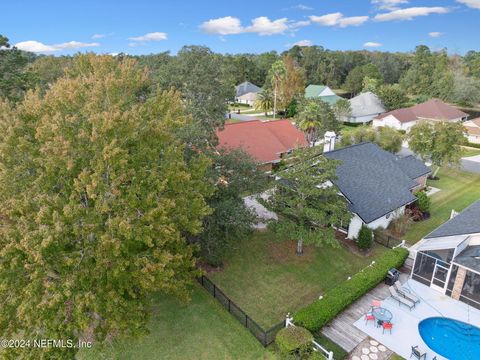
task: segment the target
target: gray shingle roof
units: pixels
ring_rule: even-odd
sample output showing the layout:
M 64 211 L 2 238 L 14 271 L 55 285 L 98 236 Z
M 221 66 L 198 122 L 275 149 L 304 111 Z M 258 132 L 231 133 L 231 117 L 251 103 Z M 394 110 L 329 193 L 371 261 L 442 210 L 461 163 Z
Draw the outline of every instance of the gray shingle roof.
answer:
M 465 209 L 455 217 L 449 220 L 429 234 L 424 238 L 431 238 L 442 237 L 467 234 L 480 233 L 480 200 L 474 203 Z
M 248 93 L 256 93 L 260 91 L 262 89 L 257 86 L 247 81 L 244 82 L 236 86 L 236 97 L 238 97 Z
M 397 157 L 399 166 L 410 178 L 415 179 L 430 173 L 431 170 L 421 161 L 420 161 L 412 155 L 404 157 Z
M 351 117 L 358 117 L 370 115 L 376 115 L 381 114 L 387 111 L 378 96 L 371 92 L 365 92 L 349 100 L 352 112 L 351 113 Z
M 480 245 L 475 245 L 473 246 L 469 246 L 457 256 L 454 258 L 455 263 L 459 264 L 476 271 L 480 271 Z
M 400 166 L 401 158 L 382 149 L 378 145 L 371 143 L 362 143 L 324 153 L 327 158 L 340 160 L 341 164 L 337 168 L 337 178 L 334 182 L 351 203 L 351 210 L 360 216 L 365 223 L 369 223 L 395 210 L 416 200 L 415 196 L 409 191 L 418 184 L 403 170 L 406 166 Z M 413 163 L 413 160 L 421 162 L 414 158 L 402 164 Z

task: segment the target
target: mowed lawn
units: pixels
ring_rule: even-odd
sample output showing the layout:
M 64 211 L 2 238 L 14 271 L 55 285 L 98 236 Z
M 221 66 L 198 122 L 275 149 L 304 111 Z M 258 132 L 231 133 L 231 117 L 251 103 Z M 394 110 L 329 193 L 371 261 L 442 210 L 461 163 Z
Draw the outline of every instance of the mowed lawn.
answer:
M 212 297 L 200 286 L 196 284 L 193 290 L 192 301 L 185 306 L 172 296 L 155 296 L 150 325 L 150 334 L 138 339 L 117 340 L 111 345 L 81 351 L 79 360 L 121 359 L 146 360 L 158 359 L 169 360 L 202 359 L 206 360 L 245 359 L 276 359 L 275 355 L 269 350 L 264 349 L 259 342 Z
M 414 223 L 405 236 L 405 238 L 409 243 L 413 244 L 419 241 L 426 235 L 442 224 L 450 218 L 451 210 L 461 211 L 462 210 L 480 198 L 480 175 L 453 169 L 444 168 L 439 171 L 438 175 L 440 179 L 436 181 L 428 180 L 428 185 L 442 189 L 431 197 L 432 202 L 431 207 L 431 218 L 422 222 Z
M 369 256 L 355 254 L 342 246 L 335 248 L 328 246 L 318 248 L 311 246 L 306 247 L 304 256 L 296 256 L 295 251 L 296 242 L 292 241 L 274 241 L 274 235 L 268 232 L 255 233 L 253 237 L 238 244 L 227 257 L 223 270 L 208 274 L 210 279 L 251 317 L 265 329 L 283 320 L 287 312 L 293 312 L 317 299 L 322 294 L 369 264 L 377 257 L 389 249 L 377 245 Z

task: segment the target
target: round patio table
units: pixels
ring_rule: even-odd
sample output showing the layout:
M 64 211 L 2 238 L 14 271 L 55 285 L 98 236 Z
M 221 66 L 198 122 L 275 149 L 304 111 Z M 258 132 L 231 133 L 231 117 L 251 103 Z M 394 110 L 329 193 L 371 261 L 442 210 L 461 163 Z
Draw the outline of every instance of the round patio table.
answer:
M 380 307 L 372 310 L 372 314 L 375 318 L 377 321 L 377 323 L 390 322 L 393 317 L 392 313 L 388 310 L 384 308 Z

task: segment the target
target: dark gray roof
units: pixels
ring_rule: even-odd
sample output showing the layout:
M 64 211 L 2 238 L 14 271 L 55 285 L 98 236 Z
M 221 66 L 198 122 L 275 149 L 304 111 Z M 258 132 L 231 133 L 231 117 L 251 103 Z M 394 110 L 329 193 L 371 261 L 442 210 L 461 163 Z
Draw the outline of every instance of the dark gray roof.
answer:
M 458 264 L 466 267 L 476 271 L 480 271 L 480 245 L 473 246 L 469 246 L 457 256 L 453 261 Z
M 262 89 L 257 86 L 247 81 L 244 82 L 236 86 L 236 97 L 238 97 L 244 95 L 248 93 L 256 93 L 260 91 Z
M 426 238 L 447 237 L 445 236 L 463 235 L 476 233 L 480 233 L 480 200 L 474 203 L 465 209 L 460 213 L 454 217 L 443 224 L 425 237 Z
M 399 165 L 401 158 L 382 149 L 378 145 L 371 143 L 361 143 L 325 153 L 326 158 L 341 160 L 341 164 L 337 168 L 337 178 L 334 182 L 351 203 L 351 210 L 360 216 L 365 223 L 369 223 L 399 208 L 416 200 L 415 196 L 409 191 L 418 184 Z
M 397 157 L 399 166 L 410 178 L 415 179 L 424 175 L 428 174 L 431 170 L 421 161 L 420 161 L 412 155 L 404 157 Z

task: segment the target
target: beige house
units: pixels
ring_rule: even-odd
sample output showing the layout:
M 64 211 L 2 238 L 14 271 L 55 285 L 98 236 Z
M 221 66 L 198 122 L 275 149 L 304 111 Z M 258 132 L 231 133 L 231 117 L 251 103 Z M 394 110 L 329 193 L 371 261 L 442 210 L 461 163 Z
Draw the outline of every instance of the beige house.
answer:
M 466 131 L 466 135 L 470 143 L 480 144 L 480 116 L 479 118 L 473 119 L 465 122 L 464 125 Z

